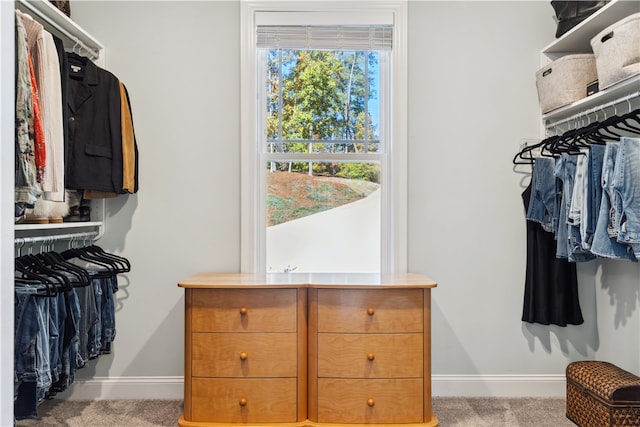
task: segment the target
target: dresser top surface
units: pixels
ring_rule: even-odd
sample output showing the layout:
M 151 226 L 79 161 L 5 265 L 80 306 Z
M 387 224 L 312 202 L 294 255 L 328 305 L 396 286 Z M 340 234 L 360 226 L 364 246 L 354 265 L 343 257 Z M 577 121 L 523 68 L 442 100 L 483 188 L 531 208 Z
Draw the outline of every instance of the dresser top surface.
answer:
M 421 274 L 413 273 L 378 274 L 360 273 L 277 273 L 265 274 L 243 273 L 221 273 L 203 272 L 191 276 L 179 281 L 178 286 L 185 288 L 319 288 L 366 288 L 370 289 L 383 288 L 433 288 L 437 286 L 435 281 Z

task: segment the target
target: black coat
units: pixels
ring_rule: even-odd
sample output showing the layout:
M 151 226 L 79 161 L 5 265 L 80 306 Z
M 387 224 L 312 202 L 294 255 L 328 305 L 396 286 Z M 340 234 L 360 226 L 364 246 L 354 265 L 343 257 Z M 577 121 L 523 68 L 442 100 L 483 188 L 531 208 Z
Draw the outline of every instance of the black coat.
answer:
M 69 160 L 69 155 L 70 151 L 69 146 L 69 132 L 68 125 L 69 109 L 67 105 L 68 103 L 68 90 L 69 68 L 66 51 L 64 49 L 63 41 L 55 35 L 52 35 L 57 51 L 60 68 L 61 88 L 61 95 L 63 106 L 62 112 L 63 114 L 64 149 L 65 173 L 64 171 L 65 181 L 65 189 L 66 187 L 66 182 L 68 174 Z
M 74 53 L 68 53 L 69 76 L 68 81 L 68 119 L 67 123 L 69 140 L 66 172 L 66 188 L 82 190 L 93 190 L 117 193 L 122 193 L 123 180 L 122 138 L 119 81 L 112 73 L 98 67 L 89 60 Z

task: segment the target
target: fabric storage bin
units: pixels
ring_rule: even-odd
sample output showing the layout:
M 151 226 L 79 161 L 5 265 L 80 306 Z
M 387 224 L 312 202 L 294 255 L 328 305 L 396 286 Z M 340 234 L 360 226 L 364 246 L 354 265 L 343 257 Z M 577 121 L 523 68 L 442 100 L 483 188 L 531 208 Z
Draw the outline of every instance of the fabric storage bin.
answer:
M 640 427 L 640 377 L 624 370 L 608 362 L 594 361 L 580 361 L 570 363 L 566 370 L 566 417 L 581 427 Z
M 600 89 L 604 89 L 618 82 L 636 74 L 640 74 L 640 13 L 635 13 L 609 26 L 591 39 L 591 44 L 595 57 Z
M 536 82 L 541 109 L 544 114 L 557 108 L 570 104 L 587 96 L 587 86 L 591 83 L 598 79 L 596 69 L 594 54 L 574 54 L 564 56 L 554 61 L 537 71 L 536 76 Z

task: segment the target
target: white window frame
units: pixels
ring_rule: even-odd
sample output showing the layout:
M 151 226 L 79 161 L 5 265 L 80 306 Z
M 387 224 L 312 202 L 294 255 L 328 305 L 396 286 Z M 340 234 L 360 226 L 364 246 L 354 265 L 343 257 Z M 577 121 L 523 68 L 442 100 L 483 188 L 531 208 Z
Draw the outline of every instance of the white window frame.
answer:
M 390 117 L 387 170 L 382 170 L 381 217 L 381 273 L 406 272 L 407 266 L 407 21 L 407 0 L 391 0 L 380 2 L 331 2 L 301 1 L 296 2 L 242 1 L 241 7 L 241 272 L 266 273 L 266 215 L 265 178 L 259 172 L 263 165 L 258 144 L 258 120 L 262 110 L 257 90 L 258 79 L 256 37 L 256 16 L 262 12 L 286 12 L 292 19 L 291 24 L 325 25 L 374 24 L 393 19 L 393 43 L 390 85 Z M 381 104 L 381 118 L 386 107 Z

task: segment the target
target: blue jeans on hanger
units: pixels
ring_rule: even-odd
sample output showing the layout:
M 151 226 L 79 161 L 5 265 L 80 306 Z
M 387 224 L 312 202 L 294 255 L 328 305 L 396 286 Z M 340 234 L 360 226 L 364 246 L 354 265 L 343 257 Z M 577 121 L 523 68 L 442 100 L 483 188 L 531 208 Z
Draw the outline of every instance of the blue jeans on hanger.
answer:
M 48 302 L 48 297 L 34 296 L 33 292 L 37 285 L 22 285 L 15 288 L 14 314 L 15 318 L 14 333 L 14 418 L 19 419 L 37 418 L 37 405 L 43 389 L 51 385 L 48 356 L 49 357 L 48 318 L 43 312 Z
M 37 357 L 37 372 L 38 376 L 37 381 L 37 395 L 38 401 L 44 399 L 52 384 L 51 367 L 51 354 L 49 326 L 50 318 L 49 312 L 51 303 L 56 301 L 52 298 L 41 298 L 36 298 L 36 304 L 38 308 L 38 322 L 46 326 L 38 332 L 39 343 L 36 345 Z
M 66 316 L 64 320 L 64 324 L 61 342 L 60 369 L 58 381 L 51 387 L 57 392 L 65 391 L 72 382 L 73 384 L 76 368 L 76 360 L 78 349 L 78 338 L 79 316 L 80 310 L 75 288 L 64 292 L 64 297 Z
M 557 217 L 554 216 L 556 200 L 556 186 L 554 172 L 554 158 L 540 157 L 535 159 L 532 175 L 531 195 L 526 217 L 527 219 L 541 224 L 543 229 L 548 232 L 555 233 L 557 226 Z
M 67 352 L 63 352 L 63 359 L 64 385 L 68 386 L 74 382 L 75 378 L 75 372 L 78 367 L 82 367 L 84 365 L 78 365 L 79 353 L 79 339 L 81 310 L 78 295 L 75 289 L 73 289 L 67 293 L 68 303 L 68 313 L 71 319 L 70 326 L 74 330 L 71 334 L 70 340 Z
M 65 303 L 65 293 L 61 292 L 50 301 L 49 314 L 49 330 L 50 352 L 50 360 L 52 383 L 58 383 L 62 369 L 62 349 L 65 321 L 67 315 Z
M 557 242 L 556 257 L 560 259 L 567 259 L 569 255 L 569 228 L 568 217 L 571 201 L 574 183 L 574 178 L 576 166 L 576 155 L 571 155 L 564 153 L 556 159 L 556 163 L 555 174 L 559 181 L 559 185 L 561 190 L 561 200 L 559 205 L 558 226 L 556 237 Z
M 573 182 L 571 200 L 569 204 L 570 207 L 567 220 L 568 226 L 568 260 L 571 262 L 582 262 L 594 259 L 595 255 L 589 250 L 583 248 L 581 229 L 583 220 L 586 220 L 583 215 L 586 210 L 584 202 L 586 184 L 588 172 L 588 160 L 589 152 L 584 150 L 583 154 L 575 156 L 576 162 L 575 174 Z
M 91 282 L 88 286 L 76 288 L 80 313 L 79 312 L 78 345 L 78 352 L 75 365 L 79 368 L 84 367 L 93 351 L 90 352 L 90 346 L 93 344 L 91 338 L 92 329 L 97 322 L 96 303 L 95 305 L 94 287 Z
M 92 278 L 90 286 L 93 287 L 93 291 L 95 315 L 95 319 L 89 330 L 88 337 L 89 342 L 88 347 L 89 358 L 92 359 L 99 356 L 102 345 L 101 339 L 102 337 L 102 309 L 103 305 L 102 301 L 103 297 L 103 291 L 102 282 L 105 278 L 96 278 Z
M 619 146 L 614 173 L 613 188 L 615 192 L 616 202 L 616 206 L 620 206 L 619 217 L 619 223 L 617 239 L 618 242 L 630 246 L 636 258 L 640 256 L 640 139 L 626 137 L 622 137 Z
M 617 241 L 619 218 L 619 214 L 621 207 L 617 206 L 619 201 L 616 198 L 614 185 L 616 160 L 619 146 L 619 142 L 610 141 L 606 143 L 603 159 L 603 166 L 601 179 L 602 189 L 602 197 L 592 244 L 591 251 L 598 256 L 606 258 L 637 261 L 636 257 L 630 247 Z
M 114 294 L 118 289 L 117 280 L 117 276 L 112 276 L 112 277 L 101 279 L 102 293 L 102 309 L 101 307 L 102 317 L 101 346 L 101 353 L 111 353 L 111 345 L 114 340 L 116 331 L 115 326 L 115 307 Z
M 583 248 L 590 250 L 592 244 L 601 202 L 602 198 L 602 186 L 601 181 L 605 146 L 599 145 L 590 145 L 589 150 L 587 172 L 587 190 L 585 194 L 585 204 L 586 208 L 583 214 L 583 221 L 581 225 L 582 243 Z

